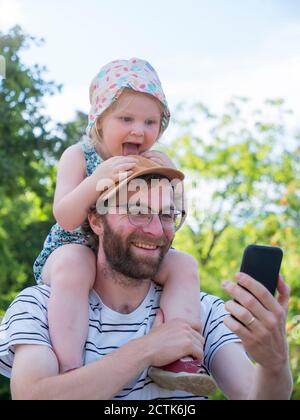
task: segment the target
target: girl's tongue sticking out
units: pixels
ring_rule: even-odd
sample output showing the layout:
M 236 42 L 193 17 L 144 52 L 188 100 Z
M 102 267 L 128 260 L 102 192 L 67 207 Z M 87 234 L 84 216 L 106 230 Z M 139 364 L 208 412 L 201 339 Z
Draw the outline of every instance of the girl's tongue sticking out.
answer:
M 132 155 L 138 155 L 139 153 L 139 146 L 138 144 L 130 143 L 124 143 L 123 146 L 123 156 Z

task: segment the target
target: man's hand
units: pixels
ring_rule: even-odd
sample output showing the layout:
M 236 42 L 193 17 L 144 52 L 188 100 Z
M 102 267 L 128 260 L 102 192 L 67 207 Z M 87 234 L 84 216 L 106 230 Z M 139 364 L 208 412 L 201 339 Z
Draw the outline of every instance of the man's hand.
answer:
M 286 336 L 286 321 L 290 291 L 289 287 L 284 283 L 283 278 L 279 275 L 278 290 L 278 298 L 274 298 L 266 288 L 249 276 L 243 273 L 239 273 L 235 276 L 239 283 L 223 282 L 223 288 L 235 299 L 226 303 L 225 308 L 232 316 L 227 317 L 224 322 L 227 327 L 241 338 L 244 347 L 247 352 L 262 368 L 266 369 L 270 372 L 277 372 L 288 364 L 288 348 Z
M 147 347 L 151 352 L 149 365 L 156 367 L 164 366 L 186 356 L 191 356 L 196 359 L 203 360 L 203 353 L 204 339 L 199 332 L 195 331 L 187 322 L 181 319 L 176 319 L 163 323 L 163 314 L 161 310 L 159 310 L 151 330 L 147 336 L 143 338 L 148 341 Z

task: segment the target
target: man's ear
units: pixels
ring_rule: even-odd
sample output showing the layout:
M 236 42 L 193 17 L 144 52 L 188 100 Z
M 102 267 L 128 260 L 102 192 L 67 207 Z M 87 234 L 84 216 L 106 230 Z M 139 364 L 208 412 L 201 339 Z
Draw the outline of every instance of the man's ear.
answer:
M 89 214 L 88 215 L 88 219 L 90 226 L 94 233 L 98 236 L 102 235 L 103 231 L 103 225 L 100 218 L 96 215 L 91 213 Z

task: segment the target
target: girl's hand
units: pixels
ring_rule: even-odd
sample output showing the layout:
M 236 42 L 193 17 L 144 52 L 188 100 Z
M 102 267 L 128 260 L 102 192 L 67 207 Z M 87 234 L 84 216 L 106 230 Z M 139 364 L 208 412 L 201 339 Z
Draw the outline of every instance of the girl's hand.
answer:
M 136 165 L 138 163 L 137 159 L 133 157 L 116 156 L 106 160 L 99 165 L 98 166 L 92 176 L 95 181 L 97 191 L 104 191 L 105 188 L 110 186 L 115 183 L 125 178 L 130 176 L 133 172 L 132 170 Z
M 144 157 L 150 159 L 161 166 L 168 167 L 175 169 L 177 169 L 171 160 L 165 153 L 158 151 L 152 150 L 154 151 L 146 151 L 140 155 Z
M 163 311 L 159 310 L 151 330 L 148 335 L 142 338 L 148 342 L 147 348 L 151 352 L 149 364 L 155 367 L 163 366 L 188 355 L 194 358 L 202 361 L 204 356 L 204 338 L 199 332 L 194 330 L 184 319 L 176 319 L 164 323 Z

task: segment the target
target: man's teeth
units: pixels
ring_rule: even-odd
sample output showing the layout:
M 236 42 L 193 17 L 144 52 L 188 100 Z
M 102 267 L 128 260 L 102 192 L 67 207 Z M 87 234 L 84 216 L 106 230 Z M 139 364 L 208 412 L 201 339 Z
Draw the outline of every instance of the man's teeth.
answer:
M 153 246 L 141 243 L 133 243 L 136 247 L 141 248 L 152 250 L 158 249 L 157 248 L 157 246 Z

